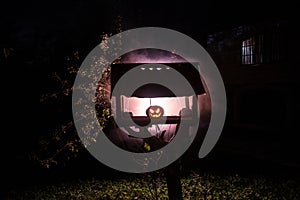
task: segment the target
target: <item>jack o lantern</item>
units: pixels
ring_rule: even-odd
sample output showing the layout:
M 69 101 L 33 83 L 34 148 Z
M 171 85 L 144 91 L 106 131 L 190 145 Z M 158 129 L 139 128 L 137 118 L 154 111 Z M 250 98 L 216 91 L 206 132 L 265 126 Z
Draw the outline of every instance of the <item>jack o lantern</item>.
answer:
M 164 113 L 164 109 L 160 106 L 154 105 L 155 106 L 151 106 L 147 108 L 146 112 L 147 116 L 149 116 L 151 118 L 158 118 L 162 117 Z

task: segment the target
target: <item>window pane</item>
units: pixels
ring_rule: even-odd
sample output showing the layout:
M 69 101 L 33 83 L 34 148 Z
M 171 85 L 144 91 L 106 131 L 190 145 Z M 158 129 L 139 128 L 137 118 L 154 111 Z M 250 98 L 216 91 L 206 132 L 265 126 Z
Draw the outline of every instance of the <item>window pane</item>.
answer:
M 250 38 L 242 42 L 242 64 L 254 64 L 254 54 L 255 48 L 254 50 L 255 46 L 255 38 L 253 37 L 251 38 Z

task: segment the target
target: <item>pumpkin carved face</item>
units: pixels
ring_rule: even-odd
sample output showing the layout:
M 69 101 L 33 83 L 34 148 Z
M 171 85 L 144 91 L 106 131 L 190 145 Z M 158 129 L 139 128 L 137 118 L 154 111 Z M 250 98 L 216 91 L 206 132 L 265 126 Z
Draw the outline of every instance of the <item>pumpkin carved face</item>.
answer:
M 164 113 L 164 109 L 160 106 L 154 105 L 155 106 L 151 106 L 147 108 L 146 112 L 147 116 L 149 116 L 151 118 L 158 118 L 162 117 Z

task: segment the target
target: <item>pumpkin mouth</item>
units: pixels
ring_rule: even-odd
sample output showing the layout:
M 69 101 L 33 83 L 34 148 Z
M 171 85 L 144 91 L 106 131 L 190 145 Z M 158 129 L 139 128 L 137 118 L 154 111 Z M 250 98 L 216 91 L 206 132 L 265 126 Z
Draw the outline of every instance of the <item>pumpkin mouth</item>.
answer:
M 162 117 L 164 113 L 164 109 L 161 106 L 156 105 L 148 107 L 146 111 L 146 115 L 151 118 L 160 118 Z

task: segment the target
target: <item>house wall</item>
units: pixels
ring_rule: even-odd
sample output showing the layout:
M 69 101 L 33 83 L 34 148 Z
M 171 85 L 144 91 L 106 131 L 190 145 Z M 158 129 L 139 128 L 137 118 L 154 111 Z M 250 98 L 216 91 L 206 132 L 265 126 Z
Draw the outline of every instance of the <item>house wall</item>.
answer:
M 299 106 L 296 101 L 296 95 L 299 84 L 297 74 L 299 74 L 299 69 L 297 61 L 297 50 L 299 42 L 297 33 L 289 27 L 288 23 L 284 21 L 277 21 L 273 22 L 265 22 L 249 25 L 245 25 L 209 34 L 206 48 L 218 67 L 223 78 L 226 90 L 228 103 L 228 108 L 226 124 L 226 128 L 233 129 L 244 129 L 256 131 L 277 132 L 284 130 L 294 130 L 296 127 L 296 112 L 299 111 Z M 271 33 L 278 33 L 279 37 L 280 51 L 280 61 L 272 62 L 262 64 L 246 65 L 242 65 L 241 58 L 242 41 L 252 36 L 259 34 L 268 34 Z

